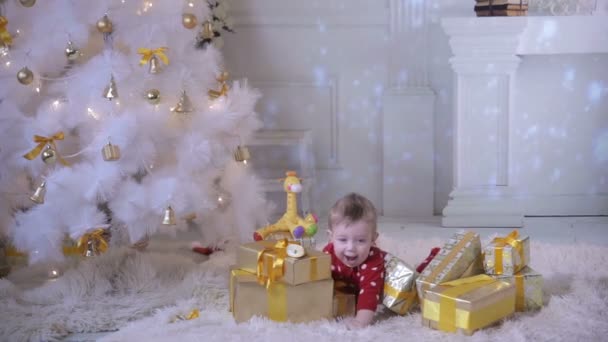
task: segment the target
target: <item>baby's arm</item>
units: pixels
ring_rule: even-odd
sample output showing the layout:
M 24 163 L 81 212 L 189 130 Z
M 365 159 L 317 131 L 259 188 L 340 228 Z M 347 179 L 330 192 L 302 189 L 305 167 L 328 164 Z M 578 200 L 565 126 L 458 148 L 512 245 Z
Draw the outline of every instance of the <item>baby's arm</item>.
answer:
M 372 323 L 375 315 L 375 311 L 379 301 L 384 285 L 384 259 L 379 255 L 375 256 L 371 256 L 365 263 L 360 266 L 360 270 L 358 275 L 360 278 L 360 290 L 357 302 L 357 313 L 353 320 L 350 322 L 349 326 L 356 327 L 364 327 Z

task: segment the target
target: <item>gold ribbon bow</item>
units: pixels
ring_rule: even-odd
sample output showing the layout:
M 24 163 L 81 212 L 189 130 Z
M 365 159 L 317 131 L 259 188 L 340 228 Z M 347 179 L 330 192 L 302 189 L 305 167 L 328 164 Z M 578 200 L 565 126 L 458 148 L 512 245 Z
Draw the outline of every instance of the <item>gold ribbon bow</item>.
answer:
M 169 48 L 165 47 L 160 47 L 156 49 L 139 48 L 137 53 L 142 55 L 142 57 L 139 64 L 142 65 L 146 65 L 155 54 L 158 57 L 167 65 L 169 64 L 169 60 L 165 53 L 165 51 Z
M 0 16 L 0 39 L 5 46 L 9 46 L 12 45 L 12 37 L 8 31 L 7 27 L 8 23 L 8 21 L 5 16 Z
M 268 289 L 271 284 L 281 279 L 284 274 L 284 264 L 287 253 L 286 249 L 288 244 L 288 239 L 283 239 L 278 241 L 271 247 L 267 247 L 260 251 L 257 256 L 257 273 L 258 281 L 261 285 L 265 285 Z M 264 275 L 264 260 L 266 253 L 274 253 L 273 262 L 269 267 L 267 276 Z
M 82 255 L 86 255 L 88 242 L 91 241 L 95 244 L 99 252 L 103 253 L 108 249 L 109 245 L 104 236 L 105 229 L 101 228 L 98 228 L 84 234 L 78 239 L 77 244 L 78 249 Z
M 50 137 L 51 138 L 37 135 L 34 135 L 34 142 L 37 143 L 37 146 L 23 156 L 25 159 L 32 160 L 38 156 L 41 152 L 44 146 L 48 144 L 52 146 L 55 151 L 56 151 L 58 160 L 64 165 L 67 166 L 69 165 L 60 155 L 57 151 L 57 146 L 56 148 L 55 140 L 64 140 L 64 132 L 59 132 Z
M 513 249 L 516 250 L 520 257 L 521 262 L 524 262 L 523 244 L 518 240 L 519 236 L 519 232 L 517 230 L 513 230 L 512 232 L 505 237 L 498 237 L 494 238 L 492 242 L 497 250 L 495 253 L 495 270 L 496 274 L 503 274 L 503 248 L 508 245 L 512 246 Z

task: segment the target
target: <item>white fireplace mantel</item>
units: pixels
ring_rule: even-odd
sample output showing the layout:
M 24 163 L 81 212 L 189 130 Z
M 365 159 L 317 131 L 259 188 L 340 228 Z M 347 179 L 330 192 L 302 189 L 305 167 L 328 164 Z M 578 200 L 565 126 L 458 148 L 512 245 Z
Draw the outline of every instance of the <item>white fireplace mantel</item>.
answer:
M 442 25 L 448 36 L 453 55 L 450 62 L 455 73 L 454 82 L 454 156 L 453 160 L 454 188 L 447 206 L 443 210 L 442 225 L 456 227 L 521 227 L 526 214 L 524 200 L 518 197 L 517 185 L 509 180 L 510 161 L 510 121 L 512 117 L 514 77 L 523 55 L 579 54 L 608 53 L 608 16 L 525 17 L 442 18 Z

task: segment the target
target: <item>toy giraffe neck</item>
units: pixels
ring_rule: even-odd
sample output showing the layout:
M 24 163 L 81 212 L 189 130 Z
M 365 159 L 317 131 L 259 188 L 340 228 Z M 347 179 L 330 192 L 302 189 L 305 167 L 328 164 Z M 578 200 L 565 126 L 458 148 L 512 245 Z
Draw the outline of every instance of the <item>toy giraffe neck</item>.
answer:
M 285 217 L 289 220 L 296 220 L 297 216 L 297 193 L 287 192 L 286 209 Z

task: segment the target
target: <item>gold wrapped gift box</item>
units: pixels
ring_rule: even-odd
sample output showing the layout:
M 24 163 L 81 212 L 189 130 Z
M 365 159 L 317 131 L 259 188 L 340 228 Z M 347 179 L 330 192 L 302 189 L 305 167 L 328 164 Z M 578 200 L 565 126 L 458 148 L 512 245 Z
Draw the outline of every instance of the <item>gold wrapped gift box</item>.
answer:
M 454 332 L 459 331 L 470 336 L 474 331 L 492 324 L 512 314 L 515 309 L 515 286 L 486 275 L 478 275 L 473 277 L 459 279 L 438 285 L 426 291 L 422 312 L 423 325 L 448 332 Z
M 255 316 L 263 316 L 275 321 L 283 322 L 288 321 L 296 323 L 301 322 L 307 322 L 315 320 L 333 318 L 333 301 L 334 283 L 332 278 L 293 286 L 279 282 L 270 283 L 268 287 L 260 284 L 256 275 L 243 270 L 232 268 L 230 283 L 230 309 L 237 322 L 244 322 Z
M 528 236 L 521 237 L 516 229 L 509 234 L 505 237 L 499 237 L 494 239 L 484 250 L 484 268 L 486 274 L 499 275 L 513 275 L 530 263 L 530 241 Z
M 346 287 L 341 287 L 336 284 L 334 291 L 333 304 L 333 317 L 347 317 L 356 315 L 356 305 L 357 295 L 354 289 L 350 289 Z
M 543 305 L 543 276 L 529 267 L 526 267 L 514 275 L 493 275 L 494 278 L 515 285 L 516 291 L 516 311 L 527 311 L 540 309 Z
M 292 285 L 297 285 L 309 282 L 331 278 L 331 258 L 328 254 L 318 251 L 310 249 L 306 249 L 306 256 L 297 259 L 283 256 L 283 265 L 280 270 L 275 267 L 278 257 L 281 252 L 275 247 L 281 241 L 257 241 L 239 246 L 237 253 L 237 268 L 253 273 L 257 274 L 260 267 L 261 271 L 261 277 L 273 277 L 281 282 Z
M 385 255 L 385 273 L 383 299 L 382 303 L 393 312 L 403 315 L 407 313 L 418 301 L 416 293 L 416 285 L 415 281 L 417 276 L 416 270 L 398 258 L 388 253 Z
M 440 283 L 457 279 L 465 275 L 474 275 L 483 271 L 480 267 L 481 244 L 479 235 L 473 232 L 458 232 L 451 237 L 441 250 L 418 277 L 416 283 L 419 298 L 421 303 L 424 303 L 425 291 Z

